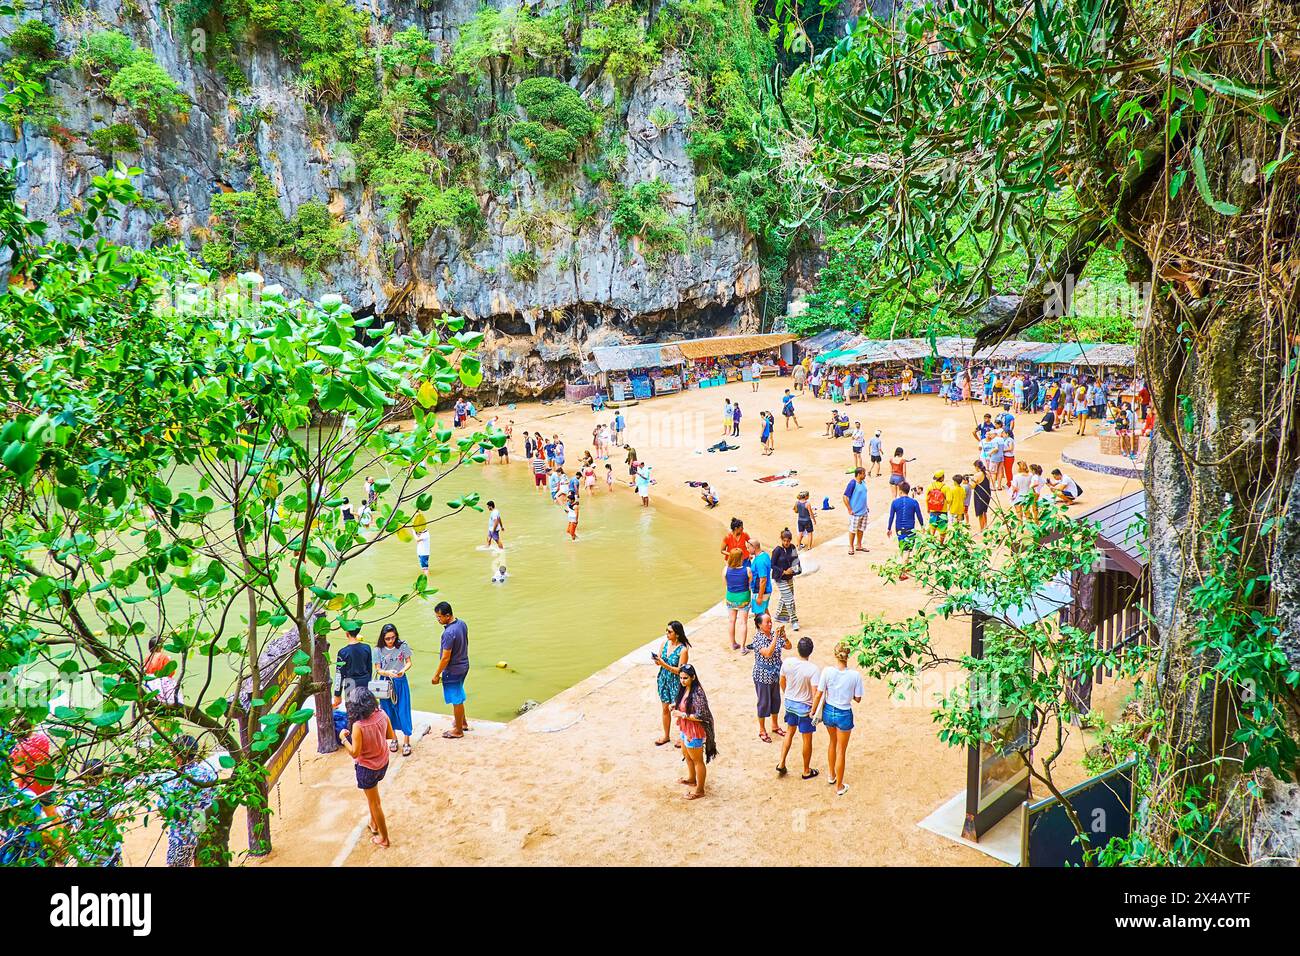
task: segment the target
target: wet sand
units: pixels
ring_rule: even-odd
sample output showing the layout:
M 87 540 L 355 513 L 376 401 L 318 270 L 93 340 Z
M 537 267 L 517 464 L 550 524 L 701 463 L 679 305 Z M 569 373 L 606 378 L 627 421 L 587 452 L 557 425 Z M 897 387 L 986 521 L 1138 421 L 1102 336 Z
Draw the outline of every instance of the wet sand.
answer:
M 316 755 L 310 737 L 273 798 L 275 850 L 265 862 L 274 865 L 532 865 L 804 864 L 987 865 L 994 860 L 915 826 L 964 787 L 966 753 L 937 741 L 927 694 L 950 690 L 956 675 L 930 674 L 921 692 L 904 701 L 891 700 L 883 682 L 868 681 L 848 753 L 848 793 L 841 798 L 826 784 L 825 732 L 814 736 L 813 763 L 824 775 L 808 782 L 799 779 L 798 740 L 792 748 L 789 777 L 776 776 L 780 738 L 764 744 L 757 736 L 750 658 L 730 651 L 725 610 L 715 607 L 688 624 L 692 654 L 717 722 L 719 757 L 709 765 L 707 798 L 684 802 L 679 751 L 652 745 L 661 730 L 654 667 L 643 647 L 505 726 L 480 725 L 462 740 L 441 739 L 439 722 L 408 759 L 396 755 L 382 791 L 393 847 L 375 848 L 357 831 L 365 810 L 346 754 Z M 654 470 L 653 498 L 692 507 L 720 544 L 727 520 L 737 514 L 769 550 L 782 527 L 792 526 L 796 491 L 807 489 L 816 503 L 828 495 L 836 510 L 820 516 L 816 547 L 809 556 L 819 569 L 802 577 L 796 587 L 801 632 L 815 641 L 814 662 L 826 665 L 836 640 L 852 631 L 862 611 L 903 618 L 925 604 L 928 597 L 912 582 L 884 586 L 872 566 L 897 552 L 884 533 L 891 491 L 884 477 L 870 479 L 869 554 L 848 555 L 841 492 L 852 464 L 849 440 L 822 437 L 831 403 L 800 396 L 795 403 L 802 429 L 784 429 L 779 398 L 789 379 L 765 379 L 756 395 L 747 382 L 660 398 L 626 409 L 630 441 Z M 848 410 L 869 434 L 881 428 L 886 456 L 899 444 L 913 457 L 908 476 L 927 480 L 935 468 L 969 473 L 976 449 L 971 430 L 986 409 L 978 404 L 953 409 L 933 395 L 908 400 L 876 399 Z M 517 450 L 524 430 L 561 434 L 573 460 L 589 443 L 593 425 L 614 415 L 556 402 L 499 410 L 514 423 Z M 1018 458 L 1052 468 L 1074 432 L 1029 437 L 1028 416 L 1020 416 Z M 1078 514 L 1138 488 L 1136 481 L 1067 469 L 1086 489 Z M 740 451 L 695 454 L 722 436 L 721 407 L 727 396 L 743 405 Z M 656 566 L 673 555 L 632 553 L 612 574 L 635 587 L 654 588 Z M 953 619 L 934 628 L 943 649 L 956 652 L 969 645 L 969 621 Z M 777 415 L 776 454 L 760 455 L 758 410 Z M 663 594 L 661 615 L 644 623 L 646 640 L 656 642 L 666 620 L 679 616 L 671 594 Z M 717 510 L 706 510 L 687 480 L 709 480 L 722 500 Z M 1085 743 L 1077 730 L 1069 745 L 1067 783 L 1086 776 L 1077 761 Z M 753 478 L 797 468 L 798 489 L 755 483 Z M 1118 707 L 1122 690 L 1107 683 L 1095 700 L 1110 714 Z M 621 479 L 627 474 L 620 455 L 611 459 Z M 471 723 L 474 718 L 473 687 L 467 685 Z M 718 556 L 718 599 L 724 596 Z

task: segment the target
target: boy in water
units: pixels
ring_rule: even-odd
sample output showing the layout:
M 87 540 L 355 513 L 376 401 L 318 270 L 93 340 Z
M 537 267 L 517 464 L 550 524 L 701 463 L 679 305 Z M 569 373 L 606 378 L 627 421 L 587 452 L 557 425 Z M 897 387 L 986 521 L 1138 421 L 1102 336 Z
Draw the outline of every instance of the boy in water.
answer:
M 565 505 L 566 510 L 567 528 L 567 533 L 572 541 L 577 541 L 577 535 L 579 502 L 576 497 L 567 497 L 562 495 L 561 500 Z
M 503 527 L 499 510 L 497 509 L 494 501 L 488 501 L 486 505 L 488 510 L 488 527 L 486 544 L 490 547 L 494 545 L 498 548 L 502 548 L 501 534 Z

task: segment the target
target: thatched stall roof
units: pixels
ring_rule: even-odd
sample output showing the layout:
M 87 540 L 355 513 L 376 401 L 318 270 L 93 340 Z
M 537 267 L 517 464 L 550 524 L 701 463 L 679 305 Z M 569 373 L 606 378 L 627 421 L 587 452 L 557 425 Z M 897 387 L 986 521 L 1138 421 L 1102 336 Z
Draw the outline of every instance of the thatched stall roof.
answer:
M 857 337 L 856 333 L 847 330 L 835 329 L 827 329 L 811 337 L 800 340 L 797 344 L 806 351 L 818 353 L 840 349 L 851 340 Z
M 639 368 L 658 368 L 684 364 L 685 360 L 681 352 L 676 344 L 646 343 L 642 344 L 601 347 L 592 348 L 592 352 L 595 364 L 601 372 L 613 372 L 626 371 Z
M 1134 367 L 1136 363 L 1136 350 L 1133 345 L 1104 343 L 1097 343 L 1086 346 L 1086 352 L 1089 364 L 1101 366 Z
M 695 359 L 730 356 L 774 349 L 784 344 L 796 341 L 799 337 L 791 333 L 771 333 L 759 335 L 720 336 L 681 341 L 673 343 L 687 359 Z

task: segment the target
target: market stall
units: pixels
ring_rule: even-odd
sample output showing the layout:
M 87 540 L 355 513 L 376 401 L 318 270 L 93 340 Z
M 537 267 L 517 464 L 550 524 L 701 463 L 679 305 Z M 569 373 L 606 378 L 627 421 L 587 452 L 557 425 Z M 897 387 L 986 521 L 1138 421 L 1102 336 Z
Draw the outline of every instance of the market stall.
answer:
M 752 381 L 755 360 L 759 363 L 761 376 L 777 375 L 781 367 L 780 346 L 796 341 L 798 337 L 790 333 L 769 333 L 756 335 L 715 336 L 671 343 L 687 361 L 685 383 L 693 387 L 708 387 L 730 381 Z
M 646 343 L 642 344 L 592 348 L 593 360 L 599 371 L 600 384 L 612 402 L 649 399 L 654 396 L 680 391 L 683 386 L 682 366 L 687 362 L 675 344 Z

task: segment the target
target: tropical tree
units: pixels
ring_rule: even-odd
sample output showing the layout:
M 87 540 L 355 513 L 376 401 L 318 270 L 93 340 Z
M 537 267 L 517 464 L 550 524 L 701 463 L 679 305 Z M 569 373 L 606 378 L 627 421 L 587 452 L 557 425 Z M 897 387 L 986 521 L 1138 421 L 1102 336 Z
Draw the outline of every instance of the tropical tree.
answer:
M 1223 810 L 1230 826 L 1206 829 L 1198 843 L 1211 860 L 1239 860 L 1300 853 L 1300 834 L 1276 811 L 1297 768 L 1300 594 L 1300 489 L 1295 318 L 1297 157 L 1291 128 L 1300 100 L 1295 48 L 1300 16 L 1289 4 L 1274 2 L 1173 4 L 1138 0 L 953 0 L 906 11 L 885 23 L 866 17 L 795 79 L 817 119 L 804 161 L 788 167 L 798 197 L 821 191 L 828 206 L 850 221 L 884 213 L 886 228 L 862 235 L 876 291 L 959 315 L 980 311 L 992 291 L 993 266 L 1012 247 L 1028 265 L 1018 309 L 977 333 L 983 345 L 1068 313 L 1072 286 L 1101 249 L 1117 251 L 1144 298 L 1139 364 L 1153 398 L 1158 424 L 1147 472 L 1154 620 L 1163 656 L 1148 714 L 1160 715 L 1148 741 L 1171 758 L 1149 755 L 1167 800 L 1150 806 L 1150 833 L 1164 832 L 1154 817 L 1181 812 L 1181 793 Z M 1226 565 L 1241 589 L 1214 587 Z M 779 2 L 791 37 L 800 32 L 787 3 Z M 972 268 L 957 253 L 973 244 L 979 253 Z
M 34 774 L 66 800 L 89 788 L 103 812 L 92 826 L 55 829 L 58 852 L 76 855 L 85 830 L 98 845 L 105 829 L 127 826 L 157 805 L 159 774 L 175 776 L 182 737 L 196 737 L 224 768 L 200 842 L 201 862 L 226 862 L 235 809 L 248 808 L 252 852 L 269 850 L 266 799 L 268 765 L 301 737 L 314 709 L 319 748 L 335 749 L 327 637 L 342 626 L 380 618 L 433 592 L 424 573 L 387 594 L 346 589 L 339 580 L 347 565 L 388 539 L 478 505 L 473 494 L 434 507 L 434 485 L 460 464 L 503 442 L 505 435 L 480 433 L 455 440 L 430 409 L 457 382 L 476 387 L 482 374 L 473 351 L 482 335 L 443 328 L 405 334 L 373 318 L 357 316 L 336 296 L 296 303 L 250 274 L 226 292 L 214 292 L 179 248 L 153 254 L 115 247 L 98 236 L 100 223 L 137 198 L 126 169 L 96 179 L 71 242 L 41 243 L 42 224 L 27 221 L 13 203 L 13 176 L 0 176 L 0 239 L 9 253 L 10 291 L 0 299 L 0 399 L 7 405 L 0 444 L 0 660 L 13 692 L 0 702 L 0 724 L 39 723 L 54 739 L 54 759 Z M 374 470 L 381 502 L 370 529 L 343 517 L 340 507 L 346 483 Z M 163 807 L 167 820 L 184 809 Z
M 1144 665 L 1144 646 L 1101 648 L 1094 634 L 1064 622 L 1046 596 L 1053 585 L 1070 580 L 1073 571 L 1093 566 L 1100 557 L 1095 527 L 1074 520 L 1063 510 L 1046 503 L 1036 516 L 1000 510 L 979 536 L 959 522 L 944 536 L 924 531 L 907 540 L 905 552 L 876 568 L 885 583 L 894 583 L 908 573 L 931 595 L 930 604 L 902 622 L 864 614 L 860 631 L 847 637 L 865 674 L 886 681 L 896 698 L 924 694 L 927 671 L 957 668 L 961 683 L 940 698 L 933 713 L 940 740 L 949 746 L 991 749 L 1023 766 L 1030 777 L 1060 801 L 1090 864 L 1102 847 L 1092 842 L 1094 834 L 1065 798 L 1057 777 L 1069 741 L 1089 712 L 1078 690 L 1101 668 L 1122 678 L 1136 677 Z M 980 647 L 959 655 L 944 651 L 930 629 L 934 620 L 980 615 L 983 623 Z

